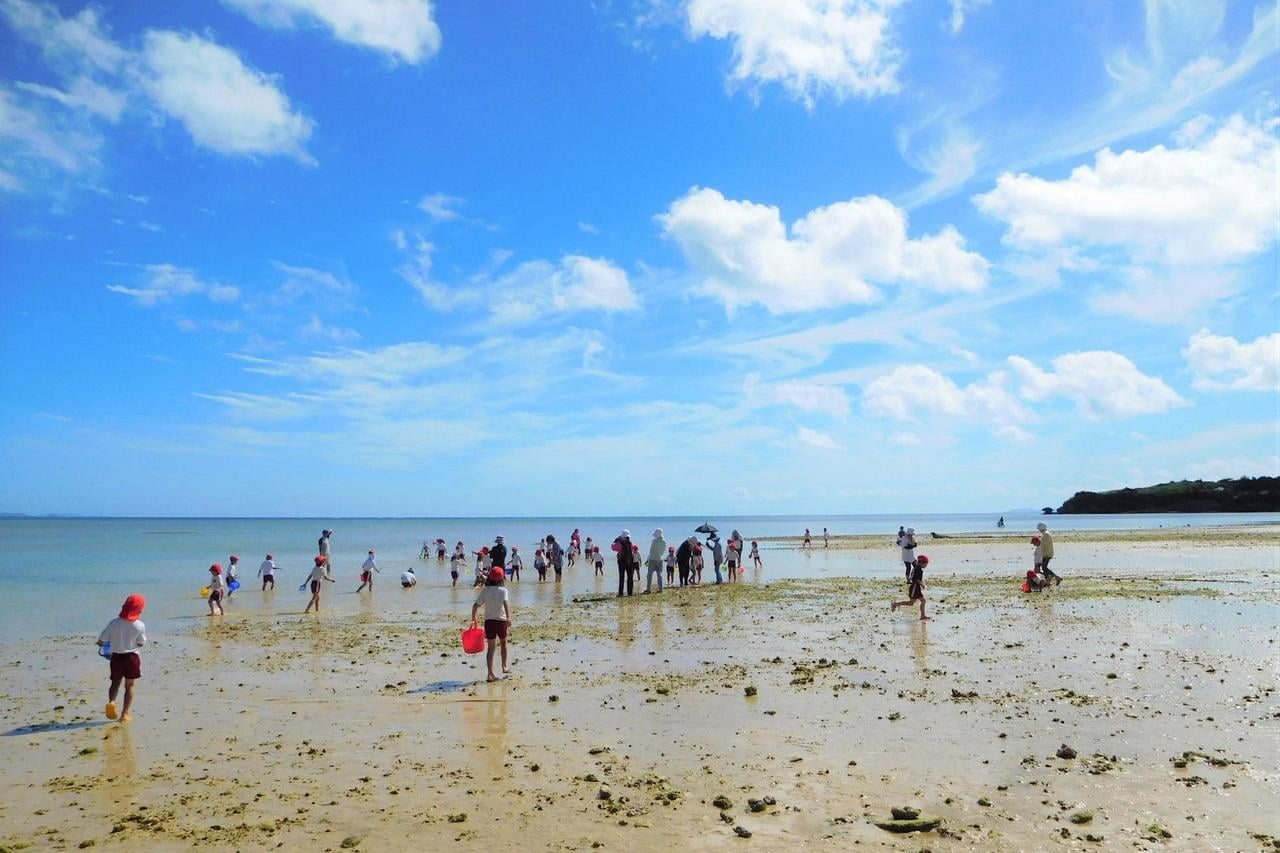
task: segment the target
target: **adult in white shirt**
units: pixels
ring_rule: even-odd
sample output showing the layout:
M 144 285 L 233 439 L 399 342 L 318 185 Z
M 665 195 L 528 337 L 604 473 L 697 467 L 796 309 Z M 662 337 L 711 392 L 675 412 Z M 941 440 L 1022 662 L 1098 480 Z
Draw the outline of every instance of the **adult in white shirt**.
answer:
M 369 549 L 367 558 L 362 565 L 361 583 L 356 592 L 359 593 L 367 586 L 370 592 L 373 587 L 373 577 L 375 572 L 380 573 L 375 561 L 375 550 Z
M 417 585 L 417 581 L 416 576 L 412 567 L 411 567 L 401 574 L 400 578 L 403 588 L 409 588 Z
M 262 590 L 265 591 L 269 587 L 274 590 L 275 582 L 275 575 L 276 567 L 271 554 L 267 554 L 258 571 L 258 575 L 262 578 Z
M 904 534 L 899 540 L 901 558 L 904 563 L 906 577 L 909 583 L 916 562 L 915 551 L 917 545 L 914 528 L 907 528 Z

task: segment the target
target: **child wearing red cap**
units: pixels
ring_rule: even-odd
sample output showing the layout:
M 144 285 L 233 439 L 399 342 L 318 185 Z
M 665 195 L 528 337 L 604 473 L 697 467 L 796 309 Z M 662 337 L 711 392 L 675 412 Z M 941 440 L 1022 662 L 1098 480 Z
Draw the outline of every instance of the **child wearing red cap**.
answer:
M 925 585 L 923 579 L 923 571 L 930 561 L 926 555 L 918 555 L 911 567 L 911 574 L 909 582 L 909 598 L 904 601 L 894 601 L 891 606 L 891 611 L 896 611 L 897 606 L 908 606 L 915 602 L 919 601 L 920 620 L 925 621 L 929 619 L 925 614 L 925 598 L 923 592 Z
M 335 582 L 329 571 L 329 565 L 328 558 L 324 555 L 320 555 L 314 558 L 314 565 L 308 581 L 311 597 L 303 613 L 310 612 L 313 606 L 318 614 L 320 608 L 320 601 L 322 581 Z
M 208 587 L 210 591 L 208 599 L 210 616 L 225 614 L 222 603 L 226 589 L 226 583 L 222 575 L 221 565 L 215 563 L 208 569 L 211 575 Z
M 118 617 L 110 621 L 97 638 L 101 653 L 110 655 L 110 685 L 105 714 L 108 719 L 117 719 L 116 700 L 122 680 L 125 688 L 121 721 L 130 721 L 134 682 L 141 677 L 139 648 L 146 643 L 145 625 L 139 618 L 145 606 L 145 600 L 141 594 L 131 594 L 126 599 Z
M 503 586 L 505 577 L 503 568 L 493 567 L 490 571 L 472 609 L 471 626 L 476 628 L 479 609 L 484 606 L 484 627 L 487 644 L 487 681 L 492 682 L 498 680 L 493 667 L 496 646 L 500 643 L 502 671 L 509 674 L 507 642 L 508 630 L 511 621 L 508 590 Z

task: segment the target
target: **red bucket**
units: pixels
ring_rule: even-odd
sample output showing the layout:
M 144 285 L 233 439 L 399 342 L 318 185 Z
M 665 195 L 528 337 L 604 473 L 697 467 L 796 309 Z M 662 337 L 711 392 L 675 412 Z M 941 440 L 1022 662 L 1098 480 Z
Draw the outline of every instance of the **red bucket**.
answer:
M 476 627 L 472 627 L 465 630 L 461 631 L 461 641 L 463 649 L 466 654 L 475 654 L 484 650 L 485 646 L 485 637 L 483 629 Z

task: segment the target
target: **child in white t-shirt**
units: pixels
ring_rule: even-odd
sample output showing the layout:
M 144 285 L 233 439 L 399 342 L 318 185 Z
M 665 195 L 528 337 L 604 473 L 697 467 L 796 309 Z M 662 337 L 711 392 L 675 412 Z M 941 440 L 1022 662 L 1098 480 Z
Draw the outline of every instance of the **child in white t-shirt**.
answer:
M 269 585 L 272 590 L 275 585 L 275 576 L 276 567 L 271 554 L 267 554 L 259 569 L 258 573 L 262 580 L 262 590 L 266 591 Z
M 668 546 L 668 550 L 664 558 L 668 586 L 674 585 L 674 577 L 678 561 L 675 548 L 674 546 Z
M 222 604 L 226 589 L 226 583 L 222 575 L 221 565 L 214 563 L 209 570 L 210 574 L 208 603 L 210 616 L 217 615 L 224 615 L 224 610 Z
M 750 556 L 753 562 L 753 568 L 760 569 L 763 567 L 762 561 L 759 550 L 758 541 L 754 540 L 751 542 Z
M 451 558 L 450 567 L 450 572 L 452 580 L 452 585 L 456 586 L 461 572 L 465 567 L 465 556 L 456 552 Z
M 511 621 L 508 590 L 504 586 L 505 575 L 502 568 L 494 567 L 489 571 L 485 583 L 473 605 L 471 623 L 472 627 L 476 627 L 478 613 L 483 606 L 484 612 L 484 629 L 487 642 L 486 660 L 488 673 L 487 680 L 491 682 L 498 680 L 493 667 L 496 647 L 500 644 L 502 673 L 509 673 L 507 642 L 508 632 Z
M 126 599 L 118 617 L 110 621 L 100 634 L 97 642 L 101 653 L 110 657 L 110 685 L 105 714 L 108 719 L 117 719 L 116 699 L 122 681 L 125 691 L 120 717 L 122 723 L 131 720 L 130 712 L 133 700 L 133 688 L 135 681 L 141 677 L 139 649 L 146 643 L 145 625 L 139 618 L 145 606 L 145 600 L 141 594 L 131 594 Z
M 507 573 L 513 580 L 518 580 L 520 572 L 522 568 L 522 559 L 519 553 L 518 546 L 512 546 L 511 553 L 508 560 Z

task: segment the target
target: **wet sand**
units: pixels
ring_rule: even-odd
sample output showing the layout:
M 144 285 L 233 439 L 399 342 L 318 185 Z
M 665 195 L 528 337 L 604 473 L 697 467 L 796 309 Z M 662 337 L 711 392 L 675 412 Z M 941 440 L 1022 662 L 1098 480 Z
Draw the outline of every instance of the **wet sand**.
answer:
M 1022 535 L 921 540 L 933 563 L 926 576 L 931 622 L 888 605 L 906 589 L 883 537 L 834 538 L 819 579 L 776 580 L 747 571 L 745 584 L 615 600 L 608 596 L 613 569 L 597 587 L 603 600 L 517 607 L 512 632 L 513 675 L 486 685 L 482 658 L 462 655 L 456 638 L 473 596 L 462 590 L 447 612 L 378 609 L 377 601 L 402 591 L 381 586 L 367 608 L 303 618 L 297 595 L 279 599 L 288 610 L 152 623 L 133 723 L 102 720 L 107 674 L 88 637 L 11 648 L 1 669 L 0 848 L 291 849 L 705 850 L 746 849 L 1032 850 L 1082 848 L 1268 850 L 1280 834 L 1280 758 L 1278 530 L 1268 527 L 1059 535 L 1056 540 L 1064 586 L 1035 596 L 1016 590 L 1029 550 Z M 942 821 L 931 831 L 898 836 L 876 826 L 902 805 Z M 771 541 L 768 563 L 817 558 L 793 550 L 798 541 Z M 884 576 L 862 579 L 835 576 L 863 559 Z

